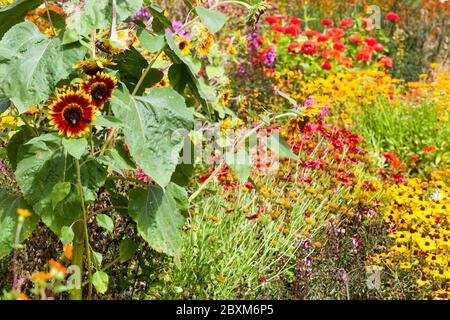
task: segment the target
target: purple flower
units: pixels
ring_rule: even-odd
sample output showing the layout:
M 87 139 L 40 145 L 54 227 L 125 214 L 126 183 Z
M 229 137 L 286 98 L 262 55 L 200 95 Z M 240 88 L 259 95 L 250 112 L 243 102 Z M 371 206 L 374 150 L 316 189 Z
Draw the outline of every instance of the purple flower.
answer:
M 174 20 L 170 23 L 172 23 L 172 26 L 176 33 L 183 25 L 182 22 L 181 22 L 177 20 Z M 185 31 L 184 31 L 179 34 L 182 38 L 183 38 L 187 40 L 189 39 L 189 33 Z M 173 33 L 171 29 L 170 28 L 166 28 L 165 31 L 170 34 L 173 35 Z
M 276 57 L 276 55 L 273 48 L 272 48 L 266 52 L 264 62 L 266 66 L 270 67 L 274 64 Z
M 312 105 L 317 104 L 317 100 L 316 102 L 313 98 L 308 98 L 305 102 L 305 107 L 310 107 Z
M 141 9 L 132 15 L 131 18 L 135 20 L 139 20 L 146 21 L 150 19 L 151 15 L 146 6 L 142 6 Z

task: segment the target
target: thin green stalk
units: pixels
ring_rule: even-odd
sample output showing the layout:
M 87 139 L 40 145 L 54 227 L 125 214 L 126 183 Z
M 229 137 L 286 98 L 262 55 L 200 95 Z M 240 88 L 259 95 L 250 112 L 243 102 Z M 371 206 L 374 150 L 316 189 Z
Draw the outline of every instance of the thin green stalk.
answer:
M 78 267 L 80 274 L 79 272 L 81 278 L 83 274 L 83 266 L 84 244 L 84 230 L 83 223 L 80 219 L 79 221 L 75 222 L 73 226 L 74 235 L 73 246 L 74 247 L 72 263 L 73 266 Z M 70 296 L 71 300 L 82 300 L 82 287 L 76 288 L 71 291 Z
M 90 300 L 92 296 L 92 270 L 91 251 L 89 242 L 89 238 L 87 220 L 87 212 L 84 199 L 82 182 L 81 181 L 81 175 L 80 164 L 77 159 L 75 163 L 76 167 L 77 181 L 77 185 L 80 196 L 80 200 L 83 212 L 83 217 L 82 221 L 84 230 L 83 230 L 87 256 L 87 264 L 89 284 L 88 291 L 88 299 Z

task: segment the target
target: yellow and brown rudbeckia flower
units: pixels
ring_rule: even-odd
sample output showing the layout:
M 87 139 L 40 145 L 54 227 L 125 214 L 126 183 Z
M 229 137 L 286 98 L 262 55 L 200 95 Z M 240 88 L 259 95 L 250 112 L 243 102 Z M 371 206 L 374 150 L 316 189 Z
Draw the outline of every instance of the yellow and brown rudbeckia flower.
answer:
M 58 130 L 60 135 L 66 135 L 69 137 L 80 137 L 89 131 L 89 125 L 96 119 L 94 114 L 95 110 L 91 102 L 90 96 L 80 91 L 75 91 L 69 90 L 64 93 L 58 94 L 55 101 L 49 106 L 49 113 L 48 117 L 50 120 L 50 125 L 55 126 Z
M 111 99 L 113 91 L 117 85 L 117 79 L 110 75 L 98 72 L 95 76 L 90 76 L 84 81 L 80 84 L 81 89 L 88 95 L 91 97 L 93 105 L 98 108 L 102 108 L 105 102 Z
M 178 43 L 178 47 L 182 55 L 187 55 L 189 54 L 192 47 L 192 46 L 189 40 L 185 39 L 181 39 Z

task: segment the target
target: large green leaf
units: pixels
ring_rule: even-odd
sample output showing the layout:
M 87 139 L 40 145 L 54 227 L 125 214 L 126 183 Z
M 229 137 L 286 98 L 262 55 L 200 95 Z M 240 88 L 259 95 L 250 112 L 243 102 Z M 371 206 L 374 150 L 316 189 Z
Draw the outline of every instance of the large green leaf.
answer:
M 30 208 L 22 196 L 10 194 L 7 191 L 0 189 L 0 260 L 7 255 L 13 250 L 16 236 L 16 232 L 18 224 L 18 215 L 16 210 L 19 208 Z M 26 239 L 32 232 L 37 224 L 38 217 L 33 214 L 25 220 L 20 236 L 20 242 Z
M 83 59 L 86 49 L 79 44 L 66 45 L 62 46 L 60 38 L 50 38 L 42 34 L 32 22 L 24 22 L 15 26 L 8 31 L 0 42 L 0 77 L 1 81 L 0 88 L 0 94 L 9 98 L 14 103 L 21 113 L 26 111 L 30 107 L 48 99 L 53 92 L 57 83 L 71 73 L 74 64 Z
M 82 211 L 78 189 L 76 185 L 77 180 L 76 175 L 74 158 L 65 152 L 62 142 L 62 138 L 54 134 L 46 134 L 30 140 L 19 149 L 16 176 L 17 182 L 27 201 L 33 205 L 33 209 L 42 219 L 47 226 L 60 237 L 62 236 L 62 227 L 71 225 L 81 217 Z M 106 176 L 106 171 L 94 160 L 86 156 L 81 158 L 80 163 L 81 176 L 86 204 L 95 199 L 95 193 L 104 183 Z
M 17 165 L 17 157 L 18 151 L 21 145 L 32 139 L 36 135 L 34 131 L 28 126 L 22 126 L 20 131 L 19 131 L 12 136 L 9 140 L 7 147 L 7 152 L 8 158 L 13 169 L 15 169 Z
M 184 98 L 171 88 L 153 88 L 146 97 L 132 97 L 125 88 L 116 91 L 111 102 L 113 112 L 127 127 L 123 129 L 126 143 L 136 164 L 142 167 L 145 173 L 152 177 L 160 186 L 165 187 L 170 181 L 172 174 L 177 166 L 180 152 L 184 144 L 185 132 L 193 127 L 193 117 L 191 113 L 186 107 Z
M 182 238 L 182 233 L 181 229 L 184 223 L 185 219 L 178 211 L 171 184 L 165 190 L 158 186 L 151 186 L 147 189 L 135 189 L 130 191 L 129 214 L 136 222 L 138 230 L 140 234 L 149 244 L 155 250 L 171 255 L 175 255 L 179 254 L 180 246 Z
M 0 38 L 13 26 L 19 22 L 23 21 L 24 18 L 27 12 L 37 7 L 45 1 L 43 0 L 16 0 L 10 5 L 0 9 Z
M 138 34 L 139 39 L 140 41 L 140 45 L 142 48 L 147 50 L 153 53 L 155 53 L 162 49 L 165 44 L 165 37 L 162 35 L 151 35 L 149 31 L 145 29 L 141 29 Z
M 216 10 L 204 8 L 199 6 L 195 8 L 195 9 L 203 24 L 205 24 L 207 28 L 208 28 L 210 32 L 215 33 L 219 31 L 224 25 L 226 21 L 226 16 L 220 12 Z
M 97 29 L 105 29 L 111 27 L 112 15 L 112 0 L 77 0 L 75 1 L 71 1 L 66 5 L 66 9 L 68 12 L 68 17 L 66 21 L 67 28 L 64 34 L 64 43 L 70 43 L 75 42 L 87 36 Z M 143 5 L 143 0 L 117 0 L 117 23 L 123 21 L 138 10 Z

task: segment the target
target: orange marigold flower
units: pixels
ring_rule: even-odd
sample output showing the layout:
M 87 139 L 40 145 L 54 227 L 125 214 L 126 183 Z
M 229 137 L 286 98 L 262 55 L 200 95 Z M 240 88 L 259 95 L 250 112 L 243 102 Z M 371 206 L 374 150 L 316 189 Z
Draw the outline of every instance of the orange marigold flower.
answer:
M 30 300 L 30 298 L 24 293 L 20 292 L 18 295 L 17 299 L 15 300 Z
M 35 280 L 42 280 L 46 281 L 51 279 L 53 278 L 53 274 L 51 273 L 41 272 L 37 272 L 32 275 L 32 279 Z
M 436 149 L 436 147 L 432 145 L 431 146 L 427 146 L 422 149 L 423 152 L 431 153 L 435 151 Z
M 222 275 L 218 275 L 217 278 L 217 280 L 223 284 L 227 281 L 226 280 L 224 276 Z
M 53 259 L 52 258 L 49 262 L 50 267 L 57 270 L 57 271 L 61 272 L 65 274 L 67 274 L 68 271 L 67 268 L 55 260 Z
M 73 254 L 73 244 L 68 244 L 64 245 L 64 253 L 66 257 L 68 260 L 72 260 Z

